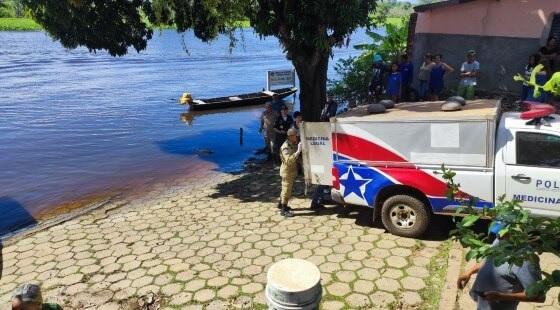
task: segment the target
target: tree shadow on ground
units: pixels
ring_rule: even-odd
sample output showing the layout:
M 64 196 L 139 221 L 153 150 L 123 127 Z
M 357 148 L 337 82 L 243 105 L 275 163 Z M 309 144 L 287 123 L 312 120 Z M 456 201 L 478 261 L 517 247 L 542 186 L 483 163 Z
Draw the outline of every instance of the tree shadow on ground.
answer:
M 239 177 L 231 181 L 222 183 L 216 186 L 217 192 L 209 196 L 212 198 L 233 197 L 245 203 L 254 202 L 278 203 L 281 185 L 278 167 L 269 162 L 265 163 L 250 163 L 244 173 L 238 173 Z M 379 218 L 372 224 L 373 213 L 373 209 L 361 206 L 345 205 L 333 205 L 328 205 L 325 209 L 316 211 L 308 208 L 294 208 L 294 214 L 296 217 L 301 216 L 326 216 L 335 215 L 339 218 L 343 218 L 354 219 L 356 225 L 384 229 Z M 449 232 L 454 229 L 455 225 L 451 217 L 445 216 L 433 216 L 429 229 L 421 239 L 426 240 L 440 241 L 449 239 Z M 303 198 L 308 198 L 310 204 L 314 186 L 308 191 L 307 196 L 303 194 L 305 186 L 301 177 L 299 177 L 296 182 L 294 189 L 294 197 Z
M 37 222 L 33 217 L 24 207 L 24 206 L 14 199 L 10 197 L 2 196 L 4 197 L 0 197 L 0 237 L 4 235 L 8 234 L 20 229 L 36 224 Z

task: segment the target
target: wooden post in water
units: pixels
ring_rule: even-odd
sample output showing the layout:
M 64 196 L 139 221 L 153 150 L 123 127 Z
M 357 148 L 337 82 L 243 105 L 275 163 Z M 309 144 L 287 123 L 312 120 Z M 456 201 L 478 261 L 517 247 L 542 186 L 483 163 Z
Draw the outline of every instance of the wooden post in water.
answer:
M 240 146 L 243 146 L 243 129 L 241 126 L 240 131 Z

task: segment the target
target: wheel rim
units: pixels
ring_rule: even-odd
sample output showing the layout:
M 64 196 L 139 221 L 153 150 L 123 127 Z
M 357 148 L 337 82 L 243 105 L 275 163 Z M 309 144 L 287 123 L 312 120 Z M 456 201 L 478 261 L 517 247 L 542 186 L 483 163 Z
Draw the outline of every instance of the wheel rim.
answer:
M 410 229 L 415 226 L 417 214 L 413 209 L 406 205 L 402 204 L 398 204 L 391 208 L 390 212 L 390 216 L 392 224 L 396 227 L 403 229 Z

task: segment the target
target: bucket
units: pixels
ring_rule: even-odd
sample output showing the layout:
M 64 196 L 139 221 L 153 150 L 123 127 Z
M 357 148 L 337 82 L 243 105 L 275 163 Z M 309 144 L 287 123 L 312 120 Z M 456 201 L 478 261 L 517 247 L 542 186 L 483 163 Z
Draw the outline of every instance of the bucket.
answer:
M 265 293 L 268 305 L 270 310 L 313 310 L 318 309 L 322 296 L 322 290 L 320 280 L 320 271 L 314 264 L 308 261 L 300 259 L 286 259 L 273 264 L 270 268 L 267 275 L 267 284 Z

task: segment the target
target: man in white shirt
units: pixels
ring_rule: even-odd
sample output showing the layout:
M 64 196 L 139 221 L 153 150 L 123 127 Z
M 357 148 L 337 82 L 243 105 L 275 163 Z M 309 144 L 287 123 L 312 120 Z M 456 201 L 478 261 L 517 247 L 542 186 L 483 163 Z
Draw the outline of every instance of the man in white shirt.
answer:
M 470 50 L 467 54 L 467 61 L 462 64 L 460 72 L 461 79 L 459 84 L 458 91 L 457 95 L 462 97 L 468 100 L 474 99 L 475 92 L 475 88 L 477 84 L 477 78 L 479 74 L 480 66 L 479 62 L 475 60 L 476 56 L 476 52 L 474 50 Z

